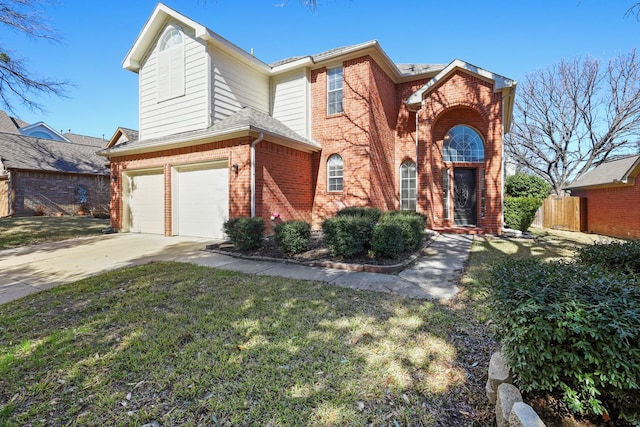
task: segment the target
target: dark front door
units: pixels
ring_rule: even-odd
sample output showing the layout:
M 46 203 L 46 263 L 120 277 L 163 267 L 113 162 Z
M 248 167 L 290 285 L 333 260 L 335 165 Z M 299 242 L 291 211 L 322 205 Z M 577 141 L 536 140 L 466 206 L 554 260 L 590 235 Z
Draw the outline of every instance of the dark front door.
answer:
M 454 168 L 454 220 L 456 226 L 472 226 L 477 224 L 477 198 L 476 169 Z

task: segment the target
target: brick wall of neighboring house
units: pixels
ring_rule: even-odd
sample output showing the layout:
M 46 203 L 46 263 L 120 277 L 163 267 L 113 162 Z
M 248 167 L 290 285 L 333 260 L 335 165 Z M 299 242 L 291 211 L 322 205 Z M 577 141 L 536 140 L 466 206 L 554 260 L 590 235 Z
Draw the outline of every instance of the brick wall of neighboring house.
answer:
M 636 239 L 640 237 L 640 176 L 636 176 L 633 186 L 594 189 L 572 190 L 570 195 L 587 199 L 587 226 L 589 232 L 604 235 L 628 239 L 632 238 Z
M 251 161 L 250 146 L 255 138 L 245 137 L 235 139 L 149 153 L 111 158 L 112 175 L 119 177 L 116 182 L 112 182 L 111 213 L 111 226 L 119 230 L 123 227 L 122 220 L 122 173 L 142 169 L 161 168 L 164 174 L 165 194 L 165 235 L 172 235 L 172 187 L 171 182 L 172 168 L 176 166 L 201 163 L 224 159 L 228 159 L 229 175 L 229 218 L 251 216 Z M 256 145 L 256 216 L 262 216 L 270 232 L 270 217 L 273 212 L 280 212 L 283 219 L 299 219 L 310 220 L 312 193 L 312 155 L 280 146 L 265 140 Z M 233 171 L 232 164 L 238 164 L 238 174 Z
M 104 212 L 108 209 L 109 199 L 109 175 L 96 175 L 15 170 L 11 173 L 11 188 L 13 203 L 13 214 L 18 216 L 25 215 L 32 215 L 37 211 L 50 215 L 59 214 L 72 215 L 77 213 L 79 209 L 79 198 L 82 188 L 86 189 L 87 210 Z

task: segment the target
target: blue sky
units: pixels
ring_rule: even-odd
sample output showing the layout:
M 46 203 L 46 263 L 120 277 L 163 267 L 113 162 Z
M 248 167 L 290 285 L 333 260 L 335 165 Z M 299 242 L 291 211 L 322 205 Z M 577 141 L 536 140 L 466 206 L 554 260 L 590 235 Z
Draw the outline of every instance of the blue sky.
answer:
M 337 47 L 377 39 L 390 58 L 397 63 L 448 63 L 457 58 L 512 79 L 521 81 L 526 73 L 550 66 L 560 60 L 589 55 L 604 60 L 635 48 L 640 37 L 640 23 L 635 16 L 624 16 L 634 0 L 469 0 L 447 1 L 415 0 L 318 0 L 318 9 L 312 12 L 297 0 L 166 0 L 164 3 L 209 28 L 247 51 L 253 48 L 256 56 L 267 63 L 293 56 L 314 54 Z M 43 121 L 56 129 L 110 139 L 118 126 L 138 129 L 137 74 L 122 69 L 122 61 L 157 3 L 153 0 L 57 0 L 42 10 L 62 39 L 60 45 L 32 39 L 0 27 L 0 37 L 5 47 L 15 51 L 28 60 L 27 66 L 33 74 L 71 82 L 67 98 L 46 97 L 36 100 L 45 106 L 46 113 L 29 111 L 16 104 L 15 115 L 30 123 Z

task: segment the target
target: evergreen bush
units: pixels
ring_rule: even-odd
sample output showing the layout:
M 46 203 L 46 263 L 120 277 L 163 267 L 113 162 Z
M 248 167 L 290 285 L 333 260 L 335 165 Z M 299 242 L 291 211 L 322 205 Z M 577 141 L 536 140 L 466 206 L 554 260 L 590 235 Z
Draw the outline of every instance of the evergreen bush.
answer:
M 493 316 L 506 360 L 514 372 L 517 385 L 524 391 L 555 392 L 561 394 L 566 405 L 572 412 L 599 414 L 616 410 L 615 406 L 624 401 L 627 413 L 619 414 L 622 418 L 631 419 L 640 413 L 630 402 L 638 403 L 640 372 L 640 289 L 637 276 L 608 271 L 600 266 L 561 262 L 544 263 L 531 259 L 519 260 L 507 260 L 494 266 L 491 272 L 493 279 L 491 297 Z
M 398 223 L 390 222 L 378 224 L 374 229 L 371 247 L 376 257 L 390 258 L 394 258 L 401 254 L 404 250 L 404 246 L 403 229 Z
M 525 197 L 505 197 L 504 202 L 504 218 L 506 226 L 510 228 L 526 232 L 533 222 L 538 208 L 543 204 L 541 199 Z
M 223 229 L 234 246 L 241 251 L 247 251 L 255 249 L 260 246 L 264 232 L 264 222 L 262 218 L 256 217 L 252 218 L 242 217 L 235 217 L 224 222 Z
M 623 272 L 628 272 L 640 275 L 640 239 L 635 241 L 603 243 L 598 243 L 582 248 L 578 251 L 576 256 L 577 260 L 583 263 L 599 265 L 610 270 L 615 270 Z
M 379 209 L 370 207 L 348 207 L 344 208 L 337 212 L 336 216 L 339 217 L 348 216 L 361 217 L 369 219 L 375 225 L 379 220 L 381 215 L 381 211 Z
M 547 198 L 551 192 L 551 187 L 545 180 L 540 177 L 519 172 L 514 175 L 507 176 L 505 180 L 505 195 L 509 197 L 524 197 L 542 199 Z
M 311 233 L 311 228 L 310 224 L 303 221 L 287 221 L 277 224 L 274 229 L 276 245 L 284 252 L 290 254 L 296 254 L 308 250 Z
M 339 217 L 325 219 L 322 224 L 322 228 L 326 244 L 329 251 L 332 256 L 348 258 L 361 255 L 367 252 L 369 242 L 371 238 L 375 223 L 372 223 L 371 219 L 363 216 L 354 216 L 344 215 Z
M 425 216 L 414 211 L 388 211 L 381 217 L 380 222 L 382 224 L 395 224 L 400 227 L 404 248 L 408 250 L 414 250 L 422 241 L 426 224 L 426 218 Z

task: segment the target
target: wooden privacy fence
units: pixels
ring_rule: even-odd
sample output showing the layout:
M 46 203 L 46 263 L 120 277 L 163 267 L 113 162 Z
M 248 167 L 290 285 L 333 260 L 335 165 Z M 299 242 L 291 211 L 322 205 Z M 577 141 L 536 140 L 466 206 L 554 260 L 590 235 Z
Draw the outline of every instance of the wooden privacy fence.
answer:
M 587 206 L 585 198 L 573 197 L 551 196 L 543 201 L 543 204 L 537 213 L 533 225 L 546 228 L 570 231 L 587 231 Z

